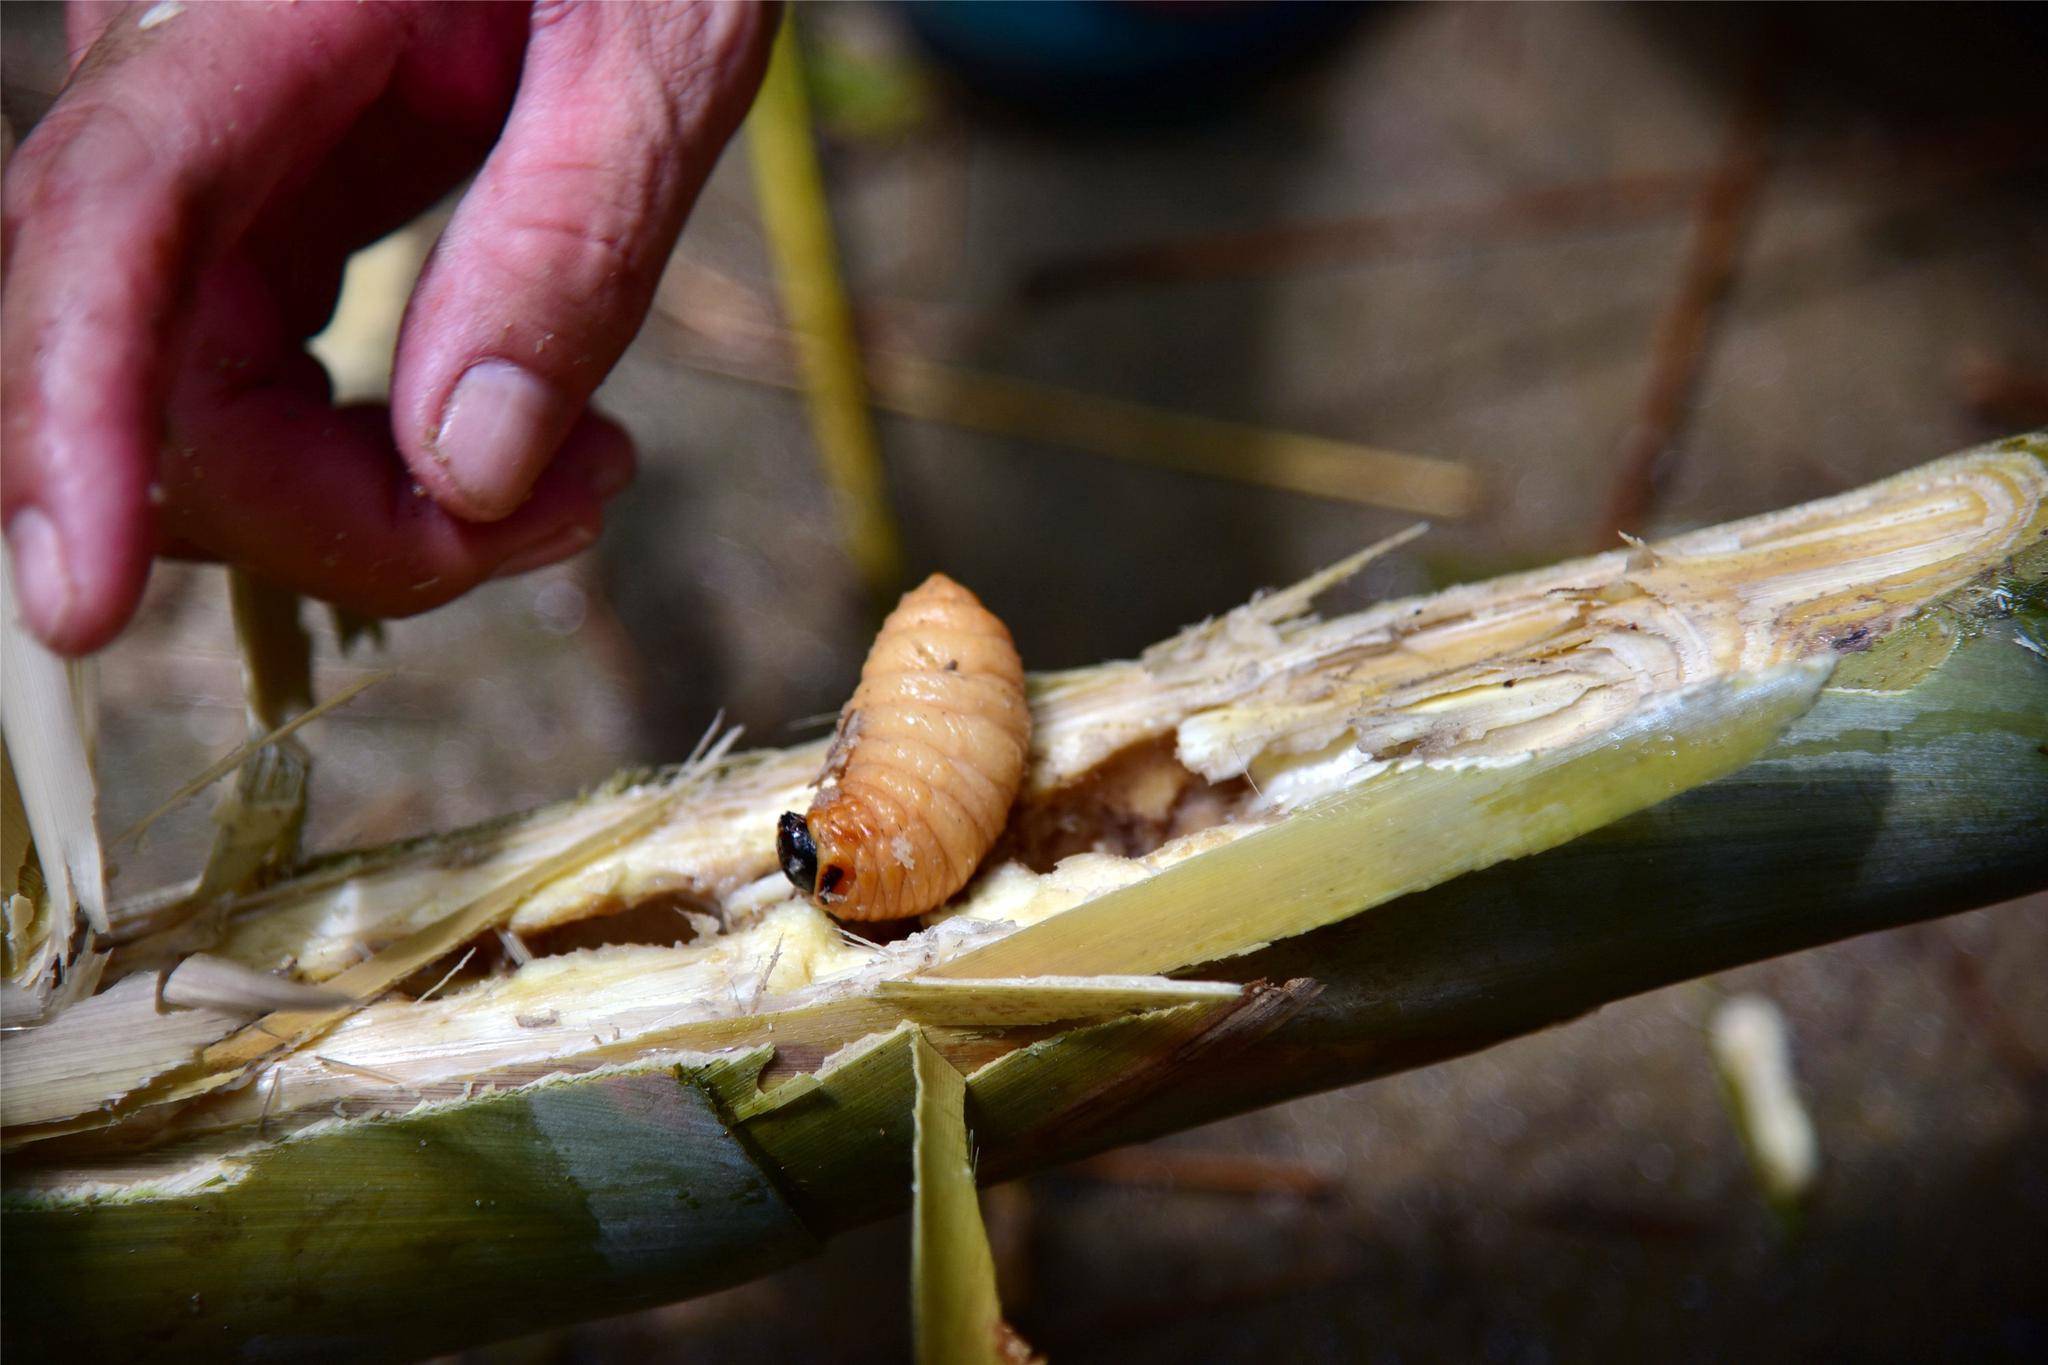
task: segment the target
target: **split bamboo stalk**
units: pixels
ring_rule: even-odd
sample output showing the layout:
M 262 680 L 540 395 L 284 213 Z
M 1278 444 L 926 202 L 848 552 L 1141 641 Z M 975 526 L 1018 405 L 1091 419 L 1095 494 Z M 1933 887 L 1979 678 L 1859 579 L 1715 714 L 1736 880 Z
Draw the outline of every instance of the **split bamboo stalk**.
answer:
M 1035 679 L 1033 768 L 997 864 L 910 939 L 881 948 L 850 943 L 775 880 L 772 819 L 817 771 L 818 748 L 704 759 L 481 830 L 332 858 L 226 905 L 210 959 L 347 989 L 431 962 L 436 990 L 366 1000 L 255 1049 L 207 1038 L 254 1039 L 245 1014 L 155 1009 L 117 956 L 101 993 L 0 1046 L 12 1105 L 21 1061 L 117 1063 L 142 1044 L 177 1044 L 142 1077 L 65 1100 L 31 1089 L 33 1121 L 8 1125 L 3 1254 L 9 1351 L 411 1357 L 720 1287 L 808 1253 L 831 1234 L 904 1206 L 915 1160 L 920 1081 L 957 1072 L 984 1182 L 1286 1098 L 1466 1053 L 1675 980 L 2048 886 L 2048 436 L 1983 447 L 1834 499 L 1553 568 L 1318 620 L 1308 601 L 1358 561 L 1191 629 L 1134 660 Z M 505 923 L 528 937 L 667 897 L 700 907 L 700 940 L 541 954 L 516 968 L 442 989 L 468 941 Z

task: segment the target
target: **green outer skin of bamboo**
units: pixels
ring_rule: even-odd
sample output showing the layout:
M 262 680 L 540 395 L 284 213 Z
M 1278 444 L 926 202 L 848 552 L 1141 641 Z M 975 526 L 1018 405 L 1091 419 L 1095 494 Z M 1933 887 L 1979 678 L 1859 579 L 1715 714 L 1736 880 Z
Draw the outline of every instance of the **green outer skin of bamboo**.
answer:
M 1264 1006 L 1190 1005 L 1063 1033 L 1003 1058 L 969 1077 L 969 1109 L 985 1179 L 997 1179 L 1258 1106 L 1471 1052 L 1668 983 L 1844 937 L 1971 908 L 2048 884 L 2048 658 L 2048 547 L 2035 547 L 1989 592 L 1981 585 L 1921 618 L 1947 616 L 1962 640 L 1944 659 L 1923 625 L 1903 629 L 1847 663 L 1816 705 L 1748 767 L 1544 854 L 1483 870 L 1244 957 L 1187 969 L 1189 978 L 1316 982 L 1316 991 L 1255 991 Z M 908 1198 L 913 1079 L 907 1030 L 779 1103 L 742 1102 L 763 1054 L 701 1068 L 597 1076 L 402 1118 L 346 1125 L 279 1144 L 239 1183 L 210 1194 L 47 1206 L 11 1199 L 3 1222 L 7 1352 L 20 1360 L 80 1352 L 163 1357 L 405 1358 L 708 1291 L 804 1256 L 826 1235 L 901 1208 Z
M 332 1360 L 415 1357 L 742 1281 L 810 1252 L 818 1243 L 724 1120 L 705 1072 L 669 1066 L 539 1086 L 388 1121 L 349 1125 L 277 1144 L 236 1184 L 169 1198 L 113 1201 L 61 1212 L 8 1209 L 5 1228 L 6 1344 L 9 1358 Z
M 1034 1165 L 1189 1127 L 1284 1099 L 1430 1064 L 1557 1024 L 1643 991 L 1856 935 L 1970 909 L 2048 888 L 2048 661 L 2014 639 L 2016 630 L 2048 644 L 2048 585 L 2035 578 L 2030 609 L 1964 643 L 1915 691 L 1892 695 L 1829 691 L 1757 762 L 1543 855 L 1482 870 L 1237 960 L 1189 969 L 1203 979 L 1315 979 L 1323 991 L 1273 1032 L 1230 1054 L 1204 1057 L 1197 1085 L 1164 1086 L 1151 1101 L 1062 1135 L 1045 1115 L 1028 1127 Z M 1008 1118 L 973 1112 L 988 1181 L 1019 1174 L 1018 1136 Z
M 1819 944 L 1998 902 L 2048 885 L 2048 661 L 2018 640 L 2048 644 L 2048 547 L 2004 585 L 2012 614 L 1979 605 L 1955 624 L 1964 638 L 1944 661 L 1904 692 L 1849 690 L 1843 677 L 1761 757 L 1740 770 L 1545 853 L 1488 868 L 1240 958 L 1186 968 L 1189 979 L 1316 983 L 1321 991 L 1265 1035 L 1222 1037 L 1210 1006 L 1188 1006 L 1061 1033 L 971 1075 L 969 1113 L 988 1182 L 1302 1095 L 1434 1063 L 1567 1021 L 1629 995 Z M 747 1135 L 781 1167 L 814 1175 L 792 1189 L 810 1225 L 828 1234 L 901 1208 L 909 1160 L 901 1140 L 849 1145 L 818 1104 L 796 1103 L 749 1120 Z M 824 1090 L 857 1095 L 861 1114 L 908 1114 L 912 1093 L 907 1045 L 864 1055 L 859 1075 Z M 1925 641 L 1912 627 L 1880 643 L 1854 670 L 1898 685 Z M 1089 1076 L 1088 1095 L 1059 1094 L 1076 1074 Z M 1184 1058 L 1178 1071 L 1160 1069 L 1161 1054 Z
M 970 1135 L 965 1122 L 966 1084 L 958 1071 L 918 1032 L 911 1039 L 915 1096 L 912 1217 L 912 1333 L 918 1365 L 1001 1365 L 1002 1318 L 993 1257 L 980 1210 Z

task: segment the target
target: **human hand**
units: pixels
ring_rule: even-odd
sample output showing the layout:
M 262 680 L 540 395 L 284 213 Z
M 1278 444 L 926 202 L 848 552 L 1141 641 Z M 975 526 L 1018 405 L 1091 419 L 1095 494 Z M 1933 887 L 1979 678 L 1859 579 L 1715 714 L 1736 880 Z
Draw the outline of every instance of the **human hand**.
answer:
M 59 651 L 78 654 L 106 644 L 134 612 L 154 553 L 231 561 L 305 593 L 374 615 L 403 616 L 441 604 L 486 579 L 558 561 L 596 538 L 604 503 L 630 480 L 634 460 L 625 433 L 584 406 L 637 330 L 686 213 L 758 85 L 775 17 L 770 9 L 740 3 L 375 4 L 73 4 L 71 81 L 6 166 L 0 501 L 21 610 L 31 630 Z M 390 407 L 332 405 L 326 375 L 302 345 L 331 315 L 348 254 L 420 214 L 480 165 L 413 292 L 394 358 Z

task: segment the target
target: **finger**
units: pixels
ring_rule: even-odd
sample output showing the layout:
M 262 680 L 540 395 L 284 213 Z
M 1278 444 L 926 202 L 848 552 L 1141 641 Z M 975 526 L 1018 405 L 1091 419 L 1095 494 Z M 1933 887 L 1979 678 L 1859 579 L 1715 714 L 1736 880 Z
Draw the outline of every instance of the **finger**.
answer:
M 6 174 L 5 349 L 0 355 L 0 398 L 4 419 L 0 498 L 23 616 L 32 630 L 61 651 L 82 652 L 102 645 L 125 622 L 141 592 L 153 544 L 148 488 L 161 433 L 161 408 L 180 303 L 207 257 L 236 236 L 290 167 L 318 155 L 385 83 L 401 33 L 391 13 L 376 6 L 189 6 L 144 30 L 145 7 L 125 10 L 110 22 L 57 104 L 12 159 Z
M 475 173 L 501 132 L 516 87 L 528 28 L 526 8 L 515 4 L 428 5 L 409 12 L 413 42 L 401 56 L 384 93 L 363 112 L 315 169 L 271 200 L 243 243 L 265 272 L 273 296 L 284 303 L 287 326 L 298 341 L 319 332 L 330 320 L 349 255 L 419 217 Z
M 632 453 L 624 433 L 604 419 L 589 417 L 572 429 L 560 454 L 517 514 L 493 523 L 466 522 L 445 511 L 414 484 L 389 439 L 389 411 L 376 405 L 333 410 L 318 392 L 271 387 L 207 408 L 202 423 L 180 432 L 161 469 L 164 531 L 175 549 L 244 566 L 297 591 L 370 615 L 399 618 L 441 605 L 487 579 L 541 567 L 588 547 L 600 531 L 603 503 L 631 479 Z M 318 458 L 280 459 L 279 451 L 316 451 Z
M 503 135 L 445 231 L 414 294 L 401 335 L 392 388 L 396 440 L 416 476 L 446 507 L 474 520 L 505 516 L 515 509 L 641 323 L 685 215 L 758 83 L 772 17 L 760 7 L 713 3 L 639 4 L 558 3 L 536 6 L 517 96 Z
M 236 562 L 301 591 L 376 615 L 406 615 L 446 601 L 485 578 L 549 563 L 587 545 L 597 534 L 602 502 L 624 487 L 632 472 L 631 448 L 618 428 L 593 417 L 571 432 L 564 453 L 518 516 L 488 526 L 459 521 L 430 501 L 413 481 L 389 438 L 389 413 L 380 406 L 334 411 L 325 370 L 291 340 L 257 267 L 232 255 L 203 276 L 185 346 L 193 362 L 181 368 L 168 398 L 168 438 L 156 482 L 163 495 L 162 529 L 170 553 Z

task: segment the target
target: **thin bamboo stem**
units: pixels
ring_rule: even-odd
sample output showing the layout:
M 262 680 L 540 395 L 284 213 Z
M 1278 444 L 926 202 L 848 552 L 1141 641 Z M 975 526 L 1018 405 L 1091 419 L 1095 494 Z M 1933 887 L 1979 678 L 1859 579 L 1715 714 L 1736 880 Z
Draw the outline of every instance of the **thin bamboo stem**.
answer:
M 889 504 L 879 443 L 871 417 L 852 312 L 842 281 L 826 189 L 813 138 L 812 122 L 792 13 L 782 22 L 763 84 L 747 126 L 757 196 L 783 302 L 795 339 L 811 425 L 842 525 L 849 555 L 877 605 L 892 597 L 903 576 L 901 543 Z

